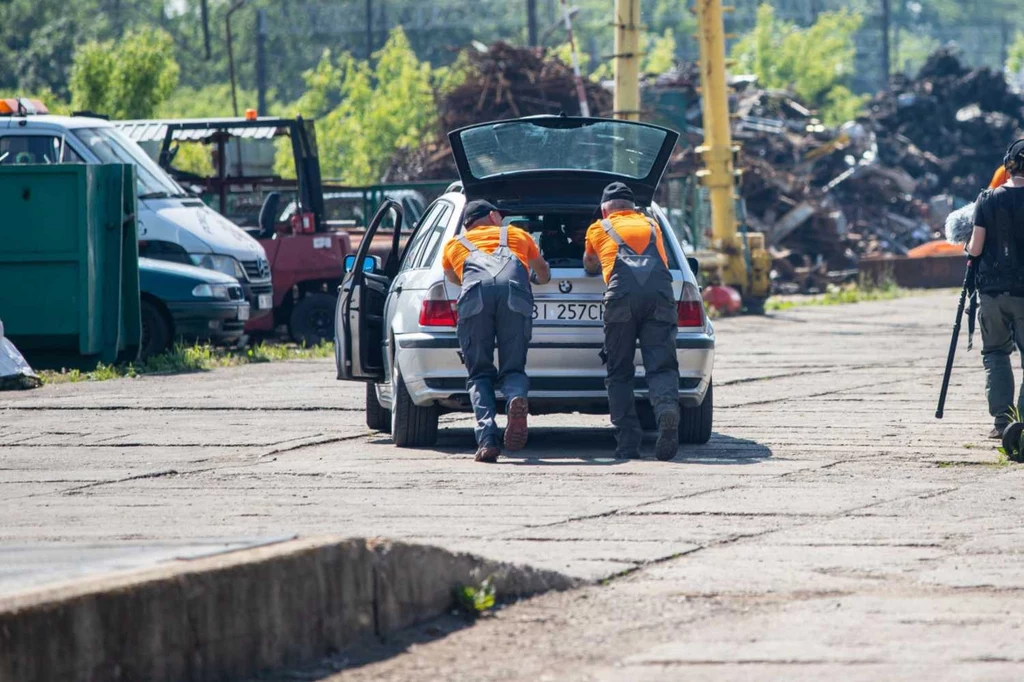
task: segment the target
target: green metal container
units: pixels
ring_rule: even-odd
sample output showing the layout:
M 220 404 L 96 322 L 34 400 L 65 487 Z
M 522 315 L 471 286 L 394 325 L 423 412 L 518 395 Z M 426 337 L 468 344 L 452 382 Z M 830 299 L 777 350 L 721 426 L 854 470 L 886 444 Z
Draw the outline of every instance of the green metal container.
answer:
M 136 359 L 141 338 L 135 181 L 135 168 L 130 165 L 60 165 L 0 166 L 0 205 L 4 214 L 0 226 L 0 315 L 8 336 L 35 367 L 92 367 L 98 362 L 109 364 Z

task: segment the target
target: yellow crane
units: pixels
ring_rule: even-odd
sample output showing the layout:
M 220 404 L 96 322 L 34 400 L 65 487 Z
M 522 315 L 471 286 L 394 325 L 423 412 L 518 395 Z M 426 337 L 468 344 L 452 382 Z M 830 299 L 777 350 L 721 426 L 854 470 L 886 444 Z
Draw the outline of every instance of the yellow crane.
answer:
M 771 258 L 765 247 L 764 234 L 739 230 L 736 214 L 738 174 L 733 163 L 738 149 L 732 142 L 728 99 L 727 64 L 725 49 L 726 38 L 721 0 L 696 0 L 705 142 L 696 150 L 704 155 L 705 168 L 698 173 L 708 190 L 711 206 L 713 259 L 704 258 L 702 262 L 712 281 L 730 286 L 739 291 L 749 312 L 761 312 L 770 292 L 770 276 Z M 640 106 L 640 0 L 615 0 L 615 76 L 614 115 L 618 118 L 638 121 Z

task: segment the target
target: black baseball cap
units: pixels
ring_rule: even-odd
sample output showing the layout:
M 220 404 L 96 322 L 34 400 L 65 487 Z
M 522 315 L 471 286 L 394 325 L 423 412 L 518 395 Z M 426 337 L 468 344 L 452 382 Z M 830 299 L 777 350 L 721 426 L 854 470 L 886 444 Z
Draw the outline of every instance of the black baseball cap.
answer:
M 475 200 L 467 203 L 465 209 L 463 219 L 463 226 L 468 226 L 481 219 L 488 216 L 493 211 L 499 210 L 492 204 L 485 200 Z
M 613 182 L 606 187 L 603 192 L 601 202 L 602 204 L 609 201 L 620 200 L 630 201 L 635 203 L 635 196 L 632 190 L 625 184 L 621 182 Z

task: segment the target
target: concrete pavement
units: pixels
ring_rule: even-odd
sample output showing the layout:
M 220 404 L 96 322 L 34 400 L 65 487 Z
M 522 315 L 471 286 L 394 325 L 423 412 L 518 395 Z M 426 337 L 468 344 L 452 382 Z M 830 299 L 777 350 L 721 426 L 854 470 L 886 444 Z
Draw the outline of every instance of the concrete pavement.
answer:
M 499 616 L 441 638 L 421 630 L 378 652 L 380 660 L 341 674 L 341 679 L 538 679 L 795 678 L 1018 679 L 1024 669 L 1018 654 L 1024 580 L 1018 549 L 1024 536 L 1015 514 L 1024 490 L 1020 468 L 999 465 L 994 446 L 987 441 L 980 359 L 962 344 L 944 422 L 932 419 L 955 302 L 951 294 L 881 303 L 794 309 L 769 316 L 718 321 L 715 437 L 707 446 L 684 448 L 672 463 L 613 461 L 611 433 L 602 417 L 554 416 L 535 418 L 529 450 L 489 467 L 473 463 L 470 423 L 460 414 L 447 417 L 438 448 L 398 451 L 383 434 L 367 435 L 362 419 L 362 387 L 336 383 L 330 360 L 254 366 L 201 374 L 62 386 L 0 397 L 0 591 L 40 583 L 38 553 L 47 552 L 48 580 L 105 570 L 103 547 L 119 552 L 130 542 L 152 553 L 136 562 L 167 560 L 152 548 L 180 547 L 183 557 L 197 548 L 320 534 L 403 538 L 608 583 L 536 599 L 501 611 Z M 83 563 L 78 549 L 102 548 Z M 38 559 L 18 564 L 28 546 Z

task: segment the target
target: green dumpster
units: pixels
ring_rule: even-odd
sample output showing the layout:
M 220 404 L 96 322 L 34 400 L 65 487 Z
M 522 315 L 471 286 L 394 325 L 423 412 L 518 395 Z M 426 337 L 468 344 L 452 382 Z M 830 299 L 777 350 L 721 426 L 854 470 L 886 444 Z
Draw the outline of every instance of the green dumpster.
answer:
M 141 332 L 134 166 L 128 165 L 60 165 L 25 165 L 0 167 L 0 241 L 0 316 L 7 334 L 34 367 L 85 367 L 134 360 L 138 354 Z

